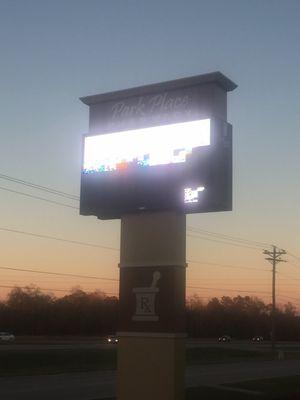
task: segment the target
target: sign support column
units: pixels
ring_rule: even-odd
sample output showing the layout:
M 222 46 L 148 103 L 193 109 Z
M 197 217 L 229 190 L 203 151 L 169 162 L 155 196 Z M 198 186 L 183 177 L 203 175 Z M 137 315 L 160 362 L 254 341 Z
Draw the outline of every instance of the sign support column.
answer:
M 119 327 L 117 400 L 184 400 L 185 384 L 185 283 L 186 255 L 186 219 L 184 214 L 173 212 L 160 212 L 124 216 L 121 220 L 120 288 L 120 308 Z

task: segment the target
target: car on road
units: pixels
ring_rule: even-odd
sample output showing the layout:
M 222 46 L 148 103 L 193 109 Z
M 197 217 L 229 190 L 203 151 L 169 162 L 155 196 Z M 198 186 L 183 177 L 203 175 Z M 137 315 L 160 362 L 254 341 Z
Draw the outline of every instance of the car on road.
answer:
M 118 342 L 118 337 L 114 335 L 110 336 L 108 336 L 106 340 L 108 344 L 117 344 Z
M 231 341 L 231 337 L 228 335 L 222 335 L 224 336 L 220 336 L 218 339 L 219 342 L 229 342 Z
M 262 342 L 264 340 L 262 336 L 255 336 L 252 338 L 252 342 Z
M 11 342 L 15 341 L 15 336 L 13 334 L 6 332 L 0 332 L 0 343 Z

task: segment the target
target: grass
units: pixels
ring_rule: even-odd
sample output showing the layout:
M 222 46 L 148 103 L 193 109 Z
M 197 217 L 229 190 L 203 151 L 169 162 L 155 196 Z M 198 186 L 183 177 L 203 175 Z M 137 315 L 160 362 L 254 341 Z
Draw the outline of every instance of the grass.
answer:
M 205 399 L 214 400 L 252 400 L 261 399 L 261 396 L 255 396 L 251 394 L 240 393 L 235 391 L 227 390 L 217 387 L 215 388 L 203 386 L 199 386 L 201 387 L 190 388 L 186 390 L 186 400 L 201 400 Z
M 265 400 L 260 397 L 251 395 L 238 393 L 220 388 L 214 388 L 202 386 L 200 387 L 190 388 L 186 390 L 186 396 L 185 400 L 243 400 L 255 400 L 259 398 L 261 400 Z M 108 398 L 106 399 L 100 399 L 103 400 L 116 400 L 116 398 Z M 96 400 L 101 400 L 99 399 L 93 399 Z
M 188 365 L 207 364 L 216 363 L 224 363 L 245 361 L 270 360 L 274 358 L 271 352 L 263 352 L 255 350 L 245 350 L 229 348 L 219 347 L 194 347 L 196 348 L 187 349 L 186 358 Z
M 224 385 L 223 386 L 256 391 L 262 392 L 267 399 L 300 399 L 300 375 L 296 375 L 294 376 L 273 378 L 271 379 L 256 380 Z
M 252 395 L 246 395 L 234 392 L 216 388 L 204 387 L 203 385 L 202 387 L 190 388 L 186 390 L 186 396 L 185 400 L 242 400 L 255 400 L 259 398 L 254 396 Z M 103 400 L 116 400 L 116 398 L 108 398 L 106 399 L 100 399 Z M 260 397 L 261 400 L 265 400 L 263 399 Z M 99 399 L 93 399 L 96 400 L 101 400 Z
M 116 369 L 117 360 L 116 347 L 111 348 L 105 349 L 46 349 L 26 350 L 22 349 L 10 350 L 1 349 L 0 354 L 0 376 L 11 375 L 21 375 L 50 374 L 68 372 L 102 370 L 112 370 Z M 190 365 L 241 361 L 242 360 L 256 360 L 267 356 L 260 352 L 221 348 L 209 347 L 207 348 L 201 348 L 187 349 L 187 364 Z
M 8 350 L 2 348 L 0 351 L 0 376 L 19 375 L 52 374 L 59 373 L 78 372 L 102 370 L 115 370 L 117 363 L 117 351 L 116 347 L 100 348 L 92 349 L 86 348 L 54 349 L 40 349 L 30 350 L 20 349 Z M 219 347 L 205 347 L 200 348 L 189 348 L 186 353 L 187 365 L 198 365 L 228 363 L 234 362 L 271 360 L 275 356 L 270 352 L 264 352 L 253 350 L 247 350 Z
M 17 375 L 53 374 L 58 373 L 91 371 L 96 370 L 112 370 L 116 368 L 116 349 L 109 348 L 104 350 L 80 349 L 63 350 L 59 349 L 43 350 L 16 350 L 0 351 L 0 376 Z
M 231 384 L 229 388 L 215 387 L 209 387 L 203 386 L 186 389 L 186 400 L 201 400 L 205 399 L 214 400 L 300 400 L 300 376 L 292 376 L 288 377 L 255 381 L 243 382 L 236 384 Z M 244 389 L 259 392 L 262 394 L 257 394 L 244 393 L 233 390 L 230 390 L 231 387 L 237 389 Z M 114 398 L 104 399 L 107 400 L 117 400 Z M 229 385 L 222 385 L 225 386 L 229 386 Z

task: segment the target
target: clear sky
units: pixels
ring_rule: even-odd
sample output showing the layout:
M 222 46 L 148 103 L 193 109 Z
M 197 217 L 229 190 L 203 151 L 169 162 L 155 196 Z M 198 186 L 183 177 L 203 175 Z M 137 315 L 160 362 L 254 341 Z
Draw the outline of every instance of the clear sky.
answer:
M 274 243 L 300 258 L 300 188 L 299 183 L 300 161 L 300 79 L 300 2 L 296 0 L 210 0 L 205 1 L 151 0 L 86 0 L 0 0 L 0 173 L 78 195 L 80 179 L 81 134 L 88 132 L 88 108 L 79 101 L 78 97 L 220 70 L 240 86 L 228 96 L 229 120 L 234 126 L 234 208 L 232 212 L 187 216 L 189 227 L 265 243 Z M 188 294 L 198 293 L 200 297 L 257 293 L 261 298 L 270 299 L 271 278 L 270 265 L 265 261 L 259 246 L 255 249 L 237 245 L 220 243 L 220 237 L 202 233 L 201 238 L 187 236 L 188 260 L 198 260 L 198 264 L 190 263 L 187 273 L 188 286 L 198 286 L 204 289 L 188 289 Z M 77 210 L 48 203 L 2 190 L 6 188 L 78 206 L 78 202 L 59 198 L 0 178 L 0 227 L 119 248 L 119 221 L 99 221 L 95 218 L 79 216 Z M 1 256 L 0 267 L 17 267 L 118 278 L 118 251 L 84 246 L 24 235 L 0 230 Z M 0 286 L 35 283 L 44 288 L 68 289 L 79 284 L 84 289 L 98 288 L 110 293 L 117 293 L 118 282 L 56 277 L 0 269 Z M 280 304 L 290 300 L 300 307 L 300 259 L 288 254 L 287 263 L 279 265 L 278 283 Z M 1 296 L 8 291 L 0 287 Z M 230 268 L 225 265 L 248 267 Z

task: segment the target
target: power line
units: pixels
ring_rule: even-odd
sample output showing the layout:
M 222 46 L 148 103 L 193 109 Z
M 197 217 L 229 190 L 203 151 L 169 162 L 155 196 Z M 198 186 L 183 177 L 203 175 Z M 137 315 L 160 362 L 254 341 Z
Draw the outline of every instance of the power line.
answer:
M 78 274 L 62 273 L 47 271 L 38 270 L 21 268 L 15 267 L 0 267 L 0 269 L 5 270 L 9 270 L 13 271 L 24 272 L 42 274 L 58 276 L 66 276 L 70 277 L 83 278 L 99 280 L 114 281 L 118 282 L 120 280 L 115 278 L 110 278 L 94 276 L 82 275 Z
M 79 207 L 77 207 L 54 201 L 36 196 L 32 195 L 22 192 L 20 192 L 5 188 L 1 187 L 0 188 L 2 190 L 6 190 L 10 192 L 15 193 L 26 196 L 36 199 L 44 201 L 58 205 L 71 208 L 78 210 L 79 210 Z M 214 240 L 206 238 L 203 238 L 205 240 L 209 240 L 226 244 L 231 244 L 233 243 L 229 243 L 218 240 Z M 194 235 L 186 235 L 188 236 L 196 238 L 202 238 Z M 240 245 L 239 247 L 243 247 L 257 249 L 254 247 L 244 246 Z
M 20 195 L 36 199 L 51 203 L 53 204 L 62 206 L 79 210 L 79 208 L 74 206 L 69 205 L 64 203 L 62 203 L 52 200 L 37 196 L 22 192 L 10 189 L 3 187 L 0 186 L 0 189 L 3 190 Z
M 230 242 L 238 243 L 238 244 L 251 246 L 257 248 L 263 248 L 264 246 L 259 242 L 238 238 L 231 236 L 223 234 L 219 234 L 207 231 L 203 231 L 194 229 L 189 229 L 187 230 L 191 232 L 200 235 L 208 235 L 208 237 L 215 239 L 222 240 Z
M 17 288 L 24 289 L 30 289 L 30 286 L 18 286 L 4 285 L 0 285 L 0 288 L 4 288 L 13 289 Z M 57 289 L 41 288 L 37 288 L 43 291 L 54 291 L 65 292 L 69 292 L 72 290 L 62 289 Z
M 62 292 L 69 293 L 74 291 L 74 289 L 68 289 L 48 288 L 44 288 L 38 287 L 36 288 L 42 291 L 49 291 Z M 22 286 L 14 285 L 16 286 L 8 285 L 0 285 L 0 288 L 4 288 L 13 289 L 17 288 L 25 290 L 32 289 L 30 286 Z M 281 294 L 280 297 L 284 297 L 295 300 L 299 301 L 300 299 L 298 298 L 293 297 Z M 103 294 L 107 295 L 108 294 L 116 297 L 119 296 L 115 293 L 103 291 Z M 267 292 L 257 292 L 236 290 L 237 292 L 252 293 L 269 293 Z M 188 286 L 188 288 L 197 289 L 213 289 L 213 288 L 193 287 Z M 201 298 L 213 298 L 210 296 L 201 296 Z M 230 290 L 228 289 L 221 289 L 224 290 Z
M 295 278 L 282 273 L 283 272 L 278 272 L 277 270 L 277 274 L 281 275 L 280 276 L 285 278 L 286 279 L 291 279 L 289 280 L 296 281 L 294 280 L 299 281 L 300 279 L 300 278 Z
M 240 289 L 252 287 L 258 288 L 261 287 L 265 290 L 265 288 L 268 288 L 268 282 L 264 281 L 265 282 L 257 282 L 258 278 L 257 277 L 255 282 L 246 280 L 240 281 L 242 280 L 237 280 L 235 281 L 229 278 L 227 281 L 224 281 L 224 277 L 223 279 L 218 281 L 210 279 L 204 278 L 202 279 L 187 279 L 187 284 L 200 285 L 224 285 L 231 284 L 227 287 L 233 288 L 232 289 L 236 288 Z
M 43 288 L 38 287 L 36 288 L 42 291 L 46 291 L 67 292 L 72 292 L 75 290 L 71 289 L 67 289 Z M 34 289 L 34 287 L 32 288 L 29 286 L 18 286 L 4 285 L 0 285 L 0 288 L 16 289 L 17 288 L 21 289 L 26 290 Z M 117 295 L 113 293 L 109 292 L 103 292 L 104 295 L 108 294 L 113 295 L 117 297 Z
M 90 247 L 99 248 L 115 251 L 120 251 L 118 250 L 120 249 L 107 246 L 104 246 L 96 244 L 91 243 L 72 240 L 60 238 L 53 236 L 38 234 L 33 233 L 31 232 L 23 231 L 12 229 L 0 227 L 0 230 L 3 231 L 20 234 L 26 235 L 34 237 L 49 239 L 51 240 L 63 242 Z
M 13 267 L 0 267 L 0 269 L 5 270 L 9 270 L 21 272 L 25 272 L 41 274 L 60 276 L 65 276 L 81 278 L 95 279 L 100 280 L 104 280 L 117 282 L 120 281 L 116 278 L 108 278 L 104 277 L 92 276 L 78 274 L 60 273 L 49 271 L 45 271 L 29 269 Z M 214 290 L 224 290 L 236 292 L 240 292 L 251 293 L 249 292 L 258 293 L 267 293 L 269 292 L 259 291 L 254 291 L 238 290 L 221 288 L 209 287 L 187 286 L 187 288 L 192 289 Z
M 228 245 L 232 245 L 233 246 L 247 248 L 256 250 L 261 249 L 258 247 L 251 246 L 240 244 L 242 243 L 236 243 L 227 241 L 217 240 L 219 239 L 214 239 L 206 237 L 202 237 L 197 235 L 187 234 L 188 237 L 192 237 L 194 238 L 201 239 L 209 241 L 216 242 Z
M 247 239 L 239 237 L 213 232 L 197 228 L 191 226 L 187 228 L 193 232 L 204 235 L 210 235 L 224 240 L 220 240 L 193 235 L 188 235 L 188 236 L 201 239 L 213 241 L 225 244 L 231 244 L 236 246 L 255 249 L 266 245 L 269 246 L 268 243 L 256 241 L 251 239 Z M 44 191 L 49 193 L 66 197 L 72 200 L 79 200 L 79 196 L 78 196 L 46 186 L 36 184 L 32 182 L 20 179 L 4 174 L 0 174 L 0 179 L 2 179 L 20 184 L 29 187 Z M 58 202 L 46 199 L 38 196 L 32 195 L 25 193 L 2 187 L 0 189 L 8 191 L 14 193 L 34 198 L 43 201 L 75 209 L 79 209 L 73 206 Z M 300 260 L 300 257 L 296 256 L 289 252 L 290 255 Z M 251 244 L 254 246 L 245 245 L 245 243 Z M 237 242 L 236 244 L 231 243 L 232 241 Z M 76 244 L 84 244 L 78 242 Z M 74 243 L 74 241 L 68 241 Z
M 289 265 L 298 269 L 300 268 L 300 266 L 289 260 L 289 261 L 286 262 L 289 264 Z
M 78 196 L 61 191 L 53 188 L 40 185 L 34 183 L 29 181 L 27 181 L 9 176 L 5 174 L 0 174 L 0 179 L 6 180 L 39 190 L 43 191 L 63 197 L 73 200 L 79 200 L 79 196 Z
M 186 235 L 191 237 L 204 239 L 224 244 L 230 244 L 235 246 L 255 249 L 258 247 L 262 247 L 269 244 L 265 243 L 224 234 L 222 234 L 205 230 L 197 229 L 193 227 L 188 227 L 189 230 L 196 233 L 204 235 L 209 235 L 214 237 L 214 239 L 210 238 L 193 235 Z M 79 200 L 79 196 L 71 194 L 52 188 L 36 184 L 35 183 L 12 177 L 4 174 L 0 174 L 0 179 L 6 180 L 27 186 L 33 188 L 64 197 L 73 200 Z M 8 191 L 17 194 L 29 197 L 48 202 L 53 204 L 71 208 L 78 209 L 78 207 L 73 206 L 47 199 L 37 196 L 2 187 L 0 189 Z
M 248 267 L 244 266 L 226 265 L 215 263 L 208 262 L 204 261 L 196 260 L 189 260 L 188 258 L 187 262 L 190 263 L 209 265 L 218 266 L 218 267 L 227 268 L 239 269 L 250 270 L 255 270 L 259 271 L 270 272 L 269 270 L 257 268 Z
M 269 246 L 269 244 L 264 242 L 261 242 L 243 238 L 215 232 L 205 230 L 189 226 L 188 225 L 188 230 L 192 232 L 203 234 L 205 234 L 217 237 L 221 239 L 231 240 L 237 242 L 246 243 L 258 246 L 258 247 L 262 247 Z
M 279 297 L 286 297 L 286 298 L 298 301 L 300 301 L 300 298 L 297 298 L 289 296 L 282 294 L 278 294 Z
M 39 290 L 44 291 L 70 293 L 71 293 L 75 290 L 73 289 L 67 289 L 47 288 L 42 288 L 38 287 Z M 32 288 L 29 286 L 22 286 L 14 285 L 16 286 L 8 285 L 0 285 L 0 288 L 10 289 L 14 289 L 18 288 L 23 290 L 27 290 Z M 298 298 L 293 297 L 284 295 L 279 295 L 279 297 L 284 297 L 288 299 L 299 301 L 300 301 L 300 299 Z M 118 298 L 118 294 L 110 292 L 103 291 L 104 296 L 110 295 Z M 199 298 L 204 299 L 211 299 L 214 297 L 210 296 L 199 296 Z
M 289 260 L 288 262 L 294 267 L 296 268 L 300 268 L 300 265 L 295 264 L 293 261 Z M 299 259 L 300 260 L 300 258 L 297 257 L 297 256 L 290 254 L 292 253 L 287 252 L 287 254 L 293 257 L 297 260 Z
M 35 280 L 26 281 L 19 279 L 1 279 L 1 284 L 6 285 L 22 286 L 39 288 L 41 286 L 46 285 L 54 289 L 54 287 L 59 289 L 61 288 L 65 288 L 65 282 L 58 282 L 53 280 L 54 278 L 50 281 L 40 280 L 33 279 Z M 80 281 L 72 284 L 70 282 L 68 287 L 74 290 L 79 289 L 83 291 L 97 291 L 99 290 L 105 292 L 112 289 L 108 287 L 103 285 L 103 282 L 99 285 L 90 281 L 89 283 Z M 117 292 L 117 287 L 116 290 Z
M 9 232 L 14 233 L 26 235 L 34 237 L 43 238 L 58 241 L 85 246 L 100 248 L 116 251 L 120 251 L 118 250 L 120 249 L 107 246 L 104 246 L 96 244 L 91 243 L 72 240 L 60 238 L 48 235 L 38 234 L 30 232 L 13 229 L 8 228 L 0 227 L 0 230 Z M 240 245 L 239 245 L 232 243 L 228 243 L 224 242 L 225 244 L 229 244 L 240 247 Z M 208 238 L 203 238 L 203 239 L 208 240 L 213 240 Z M 199 239 L 199 238 L 200 237 L 196 236 L 195 237 Z M 241 246 L 243 247 L 249 247 L 247 246 Z M 192 262 L 194 261 L 189 261 Z
M 111 278 L 78 274 L 62 273 L 50 271 L 46 271 L 26 268 L 14 267 L 0 266 L 0 269 L 5 270 L 21 272 L 24 272 L 33 273 L 50 275 L 59 276 L 66 276 L 79 278 L 83 278 L 101 280 L 112 281 L 119 282 L 119 279 L 115 278 Z M 204 264 L 214 265 L 227 268 L 237 268 L 255 270 L 259 270 L 259 269 L 244 267 L 225 265 L 216 264 L 212 263 L 206 263 Z M 260 270 L 261 271 L 265 271 L 269 272 L 269 270 Z
M 107 246 L 100 245 L 91 243 L 72 240 L 55 237 L 54 236 L 38 234 L 30 232 L 12 229 L 8 228 L 0 227 L 0 230 L 9 232 L 14 233 L 26 235 L 33 237 L 43 238 L 57 241 L 70 243 L 73 244 L 91 247 L 97 248 L 101 248 L 116 251 L 120 251 L 118 250 L 120 249 Z M 188 259 L 187 262 L 191 263 L 212 265 L 224 268 L 229 268 L 240 269 L 251 270 L 268 271 L 256 268 L 242 266 L 226 265 L 197 260 L 192 260 Z
M 287 254 L 292 256 L 293 257 L 298 260 L 300 260 L 300 257 L 296 255 L 295 255 L 292 253 L 288 251 L 287 250 Z
M 270 292 L 262 291 L 255 291 L 232 289 L 221 288 L 211 287 L 205 287 L 191 286 L 187 286 L 187 288 L 192 289 L 210 290 L 221 290 L 234 292 L 249 293 L 254 293 L 269 294 L 270 296 Z
M 0 179 L 2 179 L 13 182 L 33 188 L 44 191 L 49 193 L 66 197 L 72 200 L 80 200 L 79 196 L 74 195 L 57 189 L 41 185 L 36 184 L 32 182 L 12 177 L 8 175 L 4 174 L 0 174 Z M 228 241 L 233 241 L 241 243 L 246 243 L 262 247 L 270 244 L 263 242 L 261 242 L 234 236 L 218 233 L 200 229 L 191 226 L 187 228 L 192 232 L 214 236 Z M 0 187 L 0 189 L 9 191 L 14 193 L 31 197 L 44 201 L 52 202 L 55 204 L 64 206 L 77 209 L 77 207 L 72 206 L 38 197 L 38 196 L 31 195 L 16 191 L 6 188 Z
M 0 269 L 5 270 L 42 274 L 58 276 L 63 276 L 63 277 L 67 276 L 69 277 L 84 278 L 96 280 L 103 280 L 116 282 L 120 281 L 116 278 L 113 278 L 94 276 L 77 274 L 61 273 L 50 271 L 46 271 L 29 269 L 13 267 L 0 267 Z M 187 286 L 188 289 L 209 290 L 220 290 L 236 292 L 241 293 L 253 293 L 270 294 L 269 292 L 263 291 L 239 290 L 241 289 L 230 289 L 215 287 L 193 286 Z M 69 290 L 62 289 L 44 288 L 45 289 L 39 288 L 42 290 L 52 290 L 68 292 Z M 280 294 L 281 297 L 285 297 L 289 298 L 293 300 L 300 300 L 300 299 L 282 294 Z M 1 287 L 10 288 L 14 288 L 15 286 L 2 285 Z M 22 288 L 27 288 L 26 286 Z M 210 297 L 205 297 L 208 298 Z
M 79 208 L 77 207 L 51 200 L 47 199 L 37 196 L 21 192 L 6 188 L 0 186 L 0 189 L 3 190 L 21 195 L 48 202 L 53 204 L 62 206 L 79 210 Z M 223 237 L 226 237 L 231 238 L 227 240 L 233 239 L 233 237 L 227 235 L 219 234 L 207 231 L 203 231 L 202 229 L 202 232 L 205 232 L 209 234 L 215 235 L 219 235 Z M 198 236 L 191 235 L 187 235 L 189 236 L 198 238 Z M 203 238 L 205 239 L 203 240 L 213 240 L 211 239 Z M 223 243 L 223 241 L 218 241 L 221 243 Z M 241 246 L 244 247 L 249 247 L 247 246 Z M 253 241 L 248 241 L 251 242 Z M 232 243 L 227 243 L 230 244 Z

